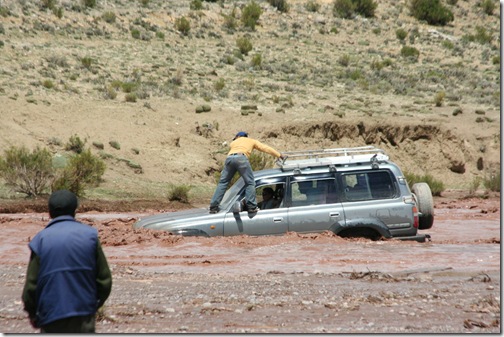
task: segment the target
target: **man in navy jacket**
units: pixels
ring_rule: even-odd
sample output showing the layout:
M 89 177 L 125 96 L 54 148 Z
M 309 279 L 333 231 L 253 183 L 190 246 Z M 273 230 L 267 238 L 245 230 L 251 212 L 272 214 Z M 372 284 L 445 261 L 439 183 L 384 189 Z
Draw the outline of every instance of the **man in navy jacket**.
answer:
M 59 190 L 51 194 L 48 204 L 51 220 L 47 226 L 35 236 L 29 244 L 31 252 L 22 298 L 24 305 L 24 310 L 28 312 L 31 324 L 35 328 L 40 328 L 42 333 L 64 332 L 69 333 L 90 333 L 95 332 L 95 316 L 98 308 L 102 306 L 110 294 L 112 285 L 112 276 L 100 243 L 97 230 L 89 225 L 83 224 L 75 220 L 75 214 L 78 204 L 78 199 L 72 192 L 65 190 Z

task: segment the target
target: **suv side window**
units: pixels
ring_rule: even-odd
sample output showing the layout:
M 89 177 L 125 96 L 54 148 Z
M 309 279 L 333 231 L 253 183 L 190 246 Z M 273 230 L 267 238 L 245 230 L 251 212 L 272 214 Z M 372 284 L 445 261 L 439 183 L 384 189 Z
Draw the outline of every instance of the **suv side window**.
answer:
M 283 203 L 285 187 L 285 182 L 280 182 L 273 184 L 262 185 L 256 189 L 256 199 L 258 202 L 258 206 L 261 210 L 268 209 L 278 208 L 283 207 Z
M 336 190 L 335 178 L 331 178 L 329 179 L 306 180 L 300 181 L 295 181 L 291 183 L 291 192 L 292 206 L 294 207 L 299 206 L 314 205 L 335 203 L 339 201 L 339 199 Z
M 362 172 L 346 174 L 342 174 L 342 178 L 346 199 L 349 201 L 355 201 L 392 198 L 396 195 L 396 190 L 393 178 L 389 171 L 369 171 L 367 172 Z

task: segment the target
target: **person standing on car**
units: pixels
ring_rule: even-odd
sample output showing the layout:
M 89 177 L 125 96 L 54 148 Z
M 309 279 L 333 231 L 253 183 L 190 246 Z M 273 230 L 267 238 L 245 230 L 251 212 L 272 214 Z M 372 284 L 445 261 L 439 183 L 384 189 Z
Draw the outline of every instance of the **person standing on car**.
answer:
M 259 210 L 256 199 L 255 192 L 255 184 L 253 172 L 248 159 L 254 149 L 267 153 L 284 161 L 285 157 L 281 153 L 257 140 L 248 137 L 247 132 L 239 131 L 230 144 L 230 150 L 224 164 L 218 184 L 210 203 L 210 213 L 216 213 L 220 211 L 219 206 L 226 191 L 228 185 L 237 171 L 245 182 L 245 199 L 248 213 L 255 213 Z
M 75 215 L 78 204 L 78 200 L 75 194 L 67 190 L 59 190 L 52 193 L 48 202 L 49 213 L 51 220 L 46 227 L 35 236 L 29 244 L 31 253 L 22 296 L 24 304 L 24 310 L 28 312 L 30 322 L 34 328 L 40 328 L 42 333 L 95 333 L 95 316 L 97 311 L 104 303 L 110 294 L 112 285 L 112 276 L 98 237 L 98 230 L 75 220 Z

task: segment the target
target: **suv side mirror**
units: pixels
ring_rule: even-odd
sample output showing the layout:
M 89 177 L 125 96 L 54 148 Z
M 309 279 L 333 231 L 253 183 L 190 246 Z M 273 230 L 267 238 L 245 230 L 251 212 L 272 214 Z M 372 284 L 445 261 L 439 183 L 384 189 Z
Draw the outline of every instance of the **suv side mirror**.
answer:
M 235 201 L 232 207 L 232 211 L 233 213 L 237 213 L 241 212 L 241 202 L 239 201 Z

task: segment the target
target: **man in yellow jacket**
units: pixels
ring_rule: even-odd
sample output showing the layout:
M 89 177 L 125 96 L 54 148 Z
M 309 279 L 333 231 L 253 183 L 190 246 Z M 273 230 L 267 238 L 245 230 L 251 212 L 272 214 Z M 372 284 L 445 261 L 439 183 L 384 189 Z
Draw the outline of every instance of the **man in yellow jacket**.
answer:
M 259 210 L 256 199 L 255 192 L 255 184 L 253 172 L 248 159 L 254 149 L 267 153 L 284 161 L 284 156 L 274 149 L 254 139 L 248 137 L 247 132 L 239 131 L 236 135 L 230 145 L 230 150 L 226 159 L 224 165 L 216 190 L 210 202 L 210 213 L 217 213 L 220 211 L 219 206 L 225 193 L 229 183 L 237 171 L 244 180 L 246 188 L 245 193 L 246 206 L 249 213 L 255 213 Z

